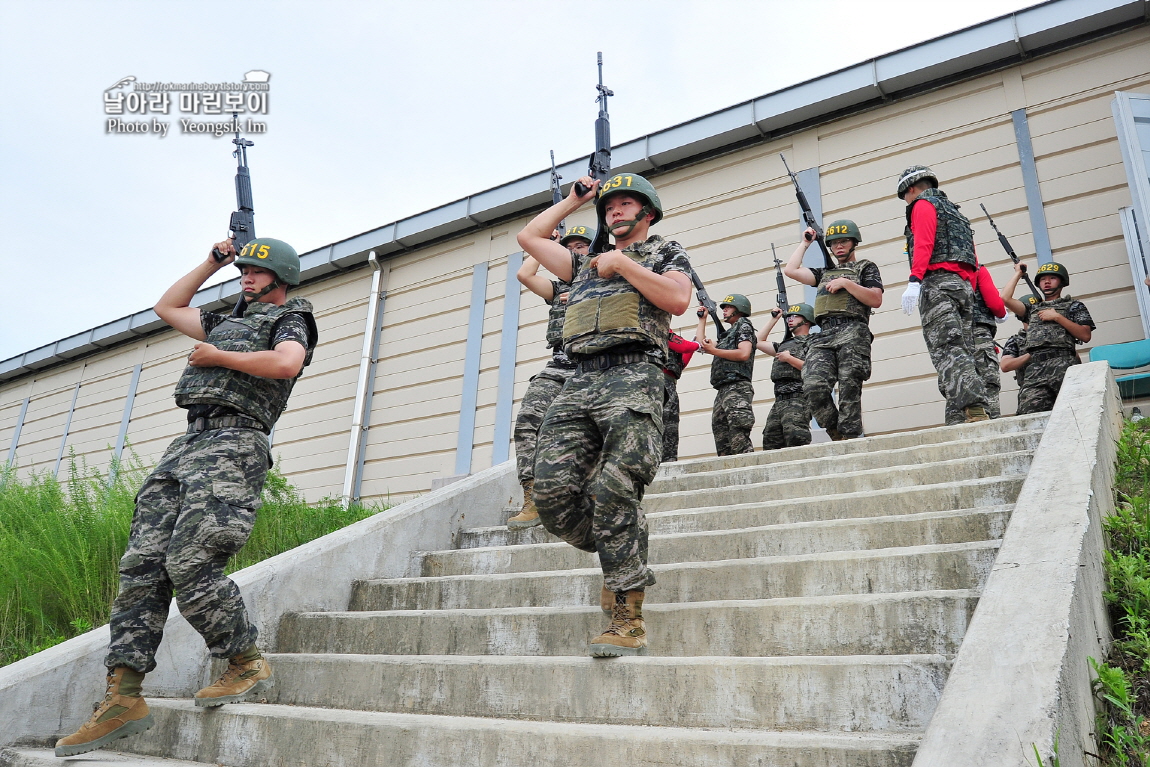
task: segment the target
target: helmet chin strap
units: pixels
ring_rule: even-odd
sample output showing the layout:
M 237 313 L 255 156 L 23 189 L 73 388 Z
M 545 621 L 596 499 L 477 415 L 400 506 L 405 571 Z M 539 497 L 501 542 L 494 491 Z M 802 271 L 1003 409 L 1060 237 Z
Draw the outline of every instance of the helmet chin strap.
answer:
M 631 235 L 631 234 L 640 222 L 646 219 L 653 211 L 648 205 L 644 205 L 639 213 L 634 219 L 617 221 L 609 226 L 609 232 L 617 238 L 625 238 Z M 622 232 L 616 231 L 626 226 L 626 231 Z
M 257 301 L 265 295 L 271 292 L 280 286 L 279 278 L 277 277 L 263 289 L 256 293 L 252 293 L 248 291 L 242 291 L 245 297 L 250 297 L 249 302 L 253 302 Z

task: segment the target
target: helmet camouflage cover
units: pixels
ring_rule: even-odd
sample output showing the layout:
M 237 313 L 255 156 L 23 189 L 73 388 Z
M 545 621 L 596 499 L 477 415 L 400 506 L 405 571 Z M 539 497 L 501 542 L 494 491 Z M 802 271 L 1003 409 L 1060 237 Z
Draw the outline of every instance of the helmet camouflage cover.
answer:
M 826 228 L 824 236 L 824 242 L 828 245 L 834 241 L 841 239 L 854 239 L 857 245 L 863 243 L 859 229 L 853 220 L 846 219 L 841 219 L 833 222 Z
M 730 306 L 745 316 L 750 316 L 751 312 L 751 305 L 749 299 L 745 296 L 741 294 L 732 294 L 725 297 L 719 304 L 720 307 L 726 306 Z
M 596 234 L 596 230 L 582 225 L 577 225 L 568 227 L 564 236 L 559 241 L 560 244 L 566 246 L 571 239 L 584 239 L 589 245 L 593 242 Z
M 233 263 L 238 267 L 247 265 L 265 268 L 272 272 L 285 284 L 296 287 L 300 281 L 300 261 L 296 250 L 286 242 L 271 238 L 256 238 L 245 245 Z
M 1062 287 L 1068 286 L 1070 279 L 1068 271 L 1063 264 L 1055 262 L 1049 262 L 1039 266 L 1035 276 L 1035 282 L 1042 276 L 1048 274 L 1053 274 L 1061 278 L 1062 282 Z
M 937 177 L 934 173 L 928 166 L 920 165 L 914 165 L 904 170 L 899 179 L 896 196 L 901 199 L 907 190 L 912 186 L 921 180 L 928 179 L 933 182 L 933 186 L 937 189 L 938 183 Z
M 813 325 L 815 320 L 813 307 L 806 303 L 790 304 L 784 314 L 784 317 L 796 316 L 800 316 L 808 323 Z
M 661 203 L 653 185 L 643 177 L 637 174 L 620 173 L 614 176 L 603 183 L 598 192 L 596 207 L 600 222 L 604 220 L 604 205 L 607 198 L 619 193 L 626 193 L 644 201 L 654 214 L 652 225 L 657 223 L 664 217 Z

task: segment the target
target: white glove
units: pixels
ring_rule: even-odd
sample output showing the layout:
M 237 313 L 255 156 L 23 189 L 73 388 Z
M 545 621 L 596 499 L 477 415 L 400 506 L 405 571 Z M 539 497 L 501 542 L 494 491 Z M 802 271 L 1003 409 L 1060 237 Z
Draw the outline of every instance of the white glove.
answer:
M 902 307 L 905 314 L 909 316 L 913 314 L 918 308 L 919 295 L 921 290 L 921 284 L 918 282 L 910 282 L 907 287 L 902 297 Z
M 1000 318 L 996 317 L 995 319 L 996 323 L 1000 325 L 1006 323 L 1009 315 L 1004 315 L 1004 316 Z

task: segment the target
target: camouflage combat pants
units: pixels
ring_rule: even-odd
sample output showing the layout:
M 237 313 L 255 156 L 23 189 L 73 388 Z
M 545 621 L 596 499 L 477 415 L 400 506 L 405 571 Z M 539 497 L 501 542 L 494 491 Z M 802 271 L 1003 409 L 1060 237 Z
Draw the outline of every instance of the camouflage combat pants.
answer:
M 226 658 L 240 653 L 254 643 L 258 632 L 250 622 L 238 586 L 223 574 L 228 559 L 243 546 L 251 532 L 260 503 L 260 494 L 271 459 L 266 435 L 252 429 L 222 428 L 187 434 L 174 440 L 137 495 L 129 542 L 119 566 L 120 584 L 110 617 L 111 641 L 105 664 L 109 668 L 125 666 L 144 673 L 152 671 L 174 591 L 181 615 L 202 635 L 213 657 Z
M 607 588 L 616 592 L 641 589 L 656 582 L 647 565 L 648 529 L 640 504 L 646 486 L 653 480 L 662 452 L 662 406 L 665 374 L 654 364 L 641 362 L 615 366 L 604 371 L 577 371 L 551 405 L 540 431 L 536 455 L 534 497 L 544 528 L 582 551 L 597 552 Z
M 836 325 L 812 335 L 802 370 L 803 392 L 811 412 L 819 425 L 824 429 L 837 430 L 845 438 L 855 438 L 862 435 L 861 396 L 862 383 L 871 376 L 871 344 L 873 337 L 866 323 L 860 321 Z M 837 382 L 839 392 L 837 409 L 831 394 Z
M 677 460 L 679 441 L 679 423 L 680 419 L 679 400 L 677 389 L 677 379 L 670 375 L 664 373 L 663 424 L 664 422 L 662 462 L 672 462 Z
M 712 428 L 717 454 L 723 456 L 755 452 L 750 437 L 755 418 L 752 406 L 754 393 L 751 381 L 737 381 L 724 384 L 717 389 L 712 414 Z
M 1024 379 L 1018 394 L 1018 415 L 1050 411 L 1053 407 L 1068 368 L 1080 362 L 1078 355 L 1071 350 L 1067 354 L 1038 361 L 1031 360 L 1026 366 Z
M 513 428 L 513 438 L 515 450 L 517 474 L 521 485 L 534 479 L 534 465 L 538 433 L 548 408 L 562 389 L 563 385 L 571 373 L 571 369 L 560 368 L 549 363 L 541 372 L 532 378 L 522 400 Z
M 939 388 L 946 400 L 946 407 L 959 411 L 971 406 L 987 406 L 986 388 L 975 362 L 975 347 L 973 337 L 973 293 L 970 284 L 957 274 L 943 270 L 928 271 L 922 283 L 919 304 L 925 345 L 938 375 Z
M 973 337 L 975 348 L 974 362 L 979 375 L 982 379 L 987 393 L 986 413 L 992 418 L 999 418 L 1001 414 L 1000 403 L 1001 377 L 998 355 L 995 346 L 993 329 L 985 325 L 975 323 L 973 327 Z M 948 401 L 945 411 L 945 424 L 950 425 L 964 423 L 966 419 L 965 414 L 961 409 L 954 409 Z
M 776 395 L 775 402 L 768 415 L 763 432 L 763 450 L 769 450 L 810 444 L 812 438 L 809 425 L 812 416 L 804 395 L 800 392 L 795 394 L 785 395 Z

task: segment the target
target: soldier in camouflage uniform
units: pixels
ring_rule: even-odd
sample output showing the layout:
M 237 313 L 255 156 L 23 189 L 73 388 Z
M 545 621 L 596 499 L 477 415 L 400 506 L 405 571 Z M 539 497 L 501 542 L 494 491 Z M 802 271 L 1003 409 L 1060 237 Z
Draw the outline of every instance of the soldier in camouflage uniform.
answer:
M 998 290 L 986 268 L 981 265 L 974 275 L 973 288 L 973 325 L 972 330 L 975 352 L 974 360 L 976 368 L 985 385 L 987 393 L 987 415 L 992 419 L 1000 417 L 1000 401 L 1001 379 L 995 337 L 998 324 L 1005 321 L 1006 309 Z M 945 425 L 965 423 L 965 414 L 948 402 L 945 411 Z
M 1000 368 L 1003 373 L 1013 372 L 1015 381 L 1020 389 L 1023 383 L 1026 365 L 1029 358 L 1026 347 L 1026 333 L 1028 326 L 1025 315 L 1015 315 L 1022 324 L 1021 330 L 1006 341 L 1002 346 Z M 1024 306 L 1029 307 L 1040 303 L 1039 296 L 1029 294 L 1020 299 Z
M 938 375 L 939 388 L 946 400 L 946 407 L 961 412 L 967 422 L 987 420 L 987 394 L 984 380 L 976 364 L 973 331 L 973 279 L 979 267 L 973 241 L 973 231 L 968 220 L 938 187 L 937 178 L 928 167 L 919 165 L 906 169 L 899 178 L 897 196 L 906 203 L 906 245 L 911 274 L 902 301 L 903 310 L 909 317 L 917 308 L 921 313 L 925 344 Z
M 676 462 L 678 458 L 680 411 L 677 383 L 693 354 L 701 348 L 695 341 L 688 341 L 672 331 L 668 337 L 668 360 L 665 366 L 663 415 L 664 427 L 662 462 Z
M 862 436 L 861 395 L 862 383 L 871 376 L 871 344 L 873 336 L 869 329 L 869 317 L 882 304 L 883 282 L 878 268 L 872 261 L 856 258 L 856 250 L 861 241 L 861 233 L 853 221 L 844 219 L 833 222 L 826 230 L 825 243 L 837 262 L 835 269 L 809 268 L 802 266 L 804 256 L 817 234 L 814 229 L 805 229 L 802 240 L 784 268 L 787 276 L 803 284 L 818 287 L 814 309 L 815 319 L 821 330 L 809 343 L 802 374 L 804 395 L 815 419 L 834 441 Z M 831 395 L 837 382 L 839 392 L 837 408 Z
M 809 344 L 812 339 L 810 332 L 814 321 L 814 309 L 806 303 L 790 305 L 783 316 L 778 308 L 772 310 L 772 319 L 758 334 L 758 349 L 775 358 L 771 371 L 775 400 L 767 419 L 763 432 L 763 450 L 769 450 L 810 444 L 812 438 L 810 430 L 811 412 L 803 393 L 802 371 Z M 790 337 L 776 343 L 765 340 L 782 315 L 791 332 Z
M 718 457 L 754 452 L 750 436 L 755 418 L 752 406 L 754 394 L 752 381 L 756 335 L 749 318 L 751 307 L 749 300 L 742 294 L 727 295 L 719 305 L 728 328 L 720 333 L 718 341 L 705 337 L 707 317 L 705 312 L 699 317 L 696 338 L 703 339 L 700 343 L 702 352 L 713 355 L 711 367 L 710 382 L 716 393 L 712 414 L 712 429 Z
M 562 350 L 562 328 L 570 284 L 538 275 L 539 262 L 528 256 L 517 273 L 517 280 L 550 305 L 546 335 L 547 344 L 552 350 L 552 358 L 542 370 L 532 378 L 522 400 L 513 431 L 518 478 L 524 492 L 524 502 L 519 512 L 508 520 L 508 528 L 513 529 L 529 528 L 541 523 L 532 497 L 535 453 L 538 432 L 548 408 L 574 370 L 575 365 Z M 586 254 L 594 237 L 594 230 L 583 226 L 573 226 L 560 238 L 558 230 L 552 236 L 574 253 Z
M 1027 353 L 1018 358 L 1027 369 L 1019 392 L 1018 415 L 1049 411 L 1053 408 L 1067 368 L 1080 362 L 1075 345 L 1089 343 L 1095 324 L 1085 305 L 1069 296 L 1062 296 L 1062 290 L 1069 286 L 1070 276 L 1063 264 L 1049 262 L 1040 266 L 1037 272 L 1036 286 L 1042 294 L 1040 303 L 1030 307 L 1011 297 L 1021 276 L 1021 265 L 1015 265 L 1015 273 L 1003 290 L 1006 306 L 1017 314 L 1026 313 L 1028 324 L 1026 335 Z
M 585 175 L 566 198 L 539 215 L 518 234 L 519 245 L 559 278 L 572 282 L 563 332 L 564 350 L 578 367 L 548 411 L 540 432 L 536 454 L 534 497 L 545 529 L 582 550 L 597 553 L 605 577 L 601 603 L 612 611 L 608 629 L 591 641 L 590 653 L 597 657 L 646 654 L 647 638 L 641 610 L 646 587 L 656 582 L 647 564 L 647 527 L 640 505 L 645 487 L 654 477 L 662 451 L 662 409 L 670 316 L 684 313 L 691 299 L 690 265 L 683 247 L 648 232 L 662 217 L 662 206 L 652 184 L 636 174 L 618 174 L 602 184 Z M 584 256 L 573 254 L 547 238 L 559 221 L 596 196 L 600 233 L 606 229 L 615 240 L 615 248 Z
M 237 585 L 223 574 L 226 563 L 244 544 L 252 530 L 271 456 L 267 435 L 286 406 L 293 384 L 310 360 L 318 336 L 309 301 L 287 297 L 287 286 L 299 284 L 299 258 L 289 244 L 263 237 L 247 244 L 237 259 L 230 240 L 215 245 L 221 260 L 211 256 L 169 289 L 155 306 L 156 313 L 172 327 L 197 341 L 175 390 L 176 404 L 188 411 L 188 433 L 173 441 L 138 493 L 127 550 L 120 562 L 120 590 L 112 606 L 110 625 L 111 643 L 104 663 L 109 670 L 107 693 L 89 720 L 75 733 L 57 742 L 56 756 L 81 754 L 151 727 L 154 721 L 140 692 L 144 675 L 153 669 L 173 593 L 182 615 L 204 638 L 213 657 L 231 659 L 227 670 L 216 683 L 196 693 L 195 705 L 209 707 L 248 699 L 273 686 L 271 668 L 256 646 L 257 629 L 250 621 Z M 189 306 L 199 286 L 233 259 L 242 272 L 241 288 L 248 303 L 243 317 L 229 317 Z

